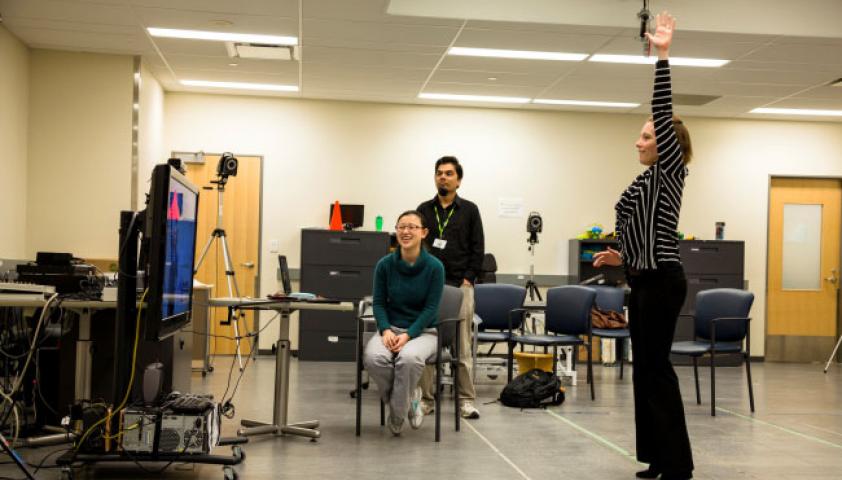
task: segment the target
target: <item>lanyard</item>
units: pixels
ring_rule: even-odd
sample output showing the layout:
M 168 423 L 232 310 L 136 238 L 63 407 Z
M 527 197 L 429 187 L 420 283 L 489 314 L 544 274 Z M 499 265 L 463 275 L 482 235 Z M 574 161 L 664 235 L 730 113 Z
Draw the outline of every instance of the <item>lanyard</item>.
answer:
M 451 210 L 446 219 L 443 226 L 439 216 L 438 209 L 434 205 L 434 210 L 436 217 L 439 234 L 439 238 L 443 238 L 443 233 L 445 229 L 449 223 L 449 221 L 453 214 L 455 210 L 455 205 Z

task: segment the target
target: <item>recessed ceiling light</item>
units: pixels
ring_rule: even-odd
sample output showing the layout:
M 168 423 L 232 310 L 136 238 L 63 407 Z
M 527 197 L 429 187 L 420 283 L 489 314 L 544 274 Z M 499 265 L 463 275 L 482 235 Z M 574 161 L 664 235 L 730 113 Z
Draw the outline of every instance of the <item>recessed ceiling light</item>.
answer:
M 238 66 L 238 63 L 229 63 L 228 65 L 232 67 L 234 67 Z
M 147 29 L 150 35 L 155 37 L 174 38 L 206 40 L 217 41 L 236 42 L 294 46 L 298 44 L 298 38 L 291 36 L 264 35 L 256 34 L 229 33 L 205 31 L 156 28 L 151 27 Z
M 448 52 L 449 55 L 486 57 L 521 59 L 546 60 L 567 61 L 580 61 L 587 58 L 587 54 L 555 52 L 516 50 L 493 49 L 464 47 L 451 47 Z
M 842 116 L 842 110 L 803 109 L 778 108 L 755 108 L 748 113 L 763 114 L 796 115 L 809 116 Z
M 577 106 L 605 107 L 614 108 L 634 108 L 639 106 L 639 103 L 612 102 L 596 101 L 564 100 L 554 99 L 535 99 L 531 102 L 535 104 L 560 105 Z
M 529 102 L 530 98 L 520 97 L 492 96 L 476 95 L 449 94 L 438 93 L 421 93 L 418 98 L 430 100 L 464 101 L 479 102 L 503 103 L 518 104 L 525 104 Z
M 488 77 L 487 79 L 490 81 L 497 81 L 497 77 Z
M 640 64 L 654 64 L 657 60 L 657 56 L 625 55 L 601 54 L 594 54 L 588 60 L 594 62 L 613 63 Z M 719 59 L 691 58 L 681 57 L 670 57 L 669 60 L 670 65 L 675 66 L 715 67 L 720 67 L 730 62 L 729 60 Z
M 218 88 L 245 90 L 276 91 L 291 92 L 299 92 L 299 87 L 295 85 L 262 84 L 239 82 L 225 82 L 194 80 L 181 80 L 180 83 L 187 86 Z

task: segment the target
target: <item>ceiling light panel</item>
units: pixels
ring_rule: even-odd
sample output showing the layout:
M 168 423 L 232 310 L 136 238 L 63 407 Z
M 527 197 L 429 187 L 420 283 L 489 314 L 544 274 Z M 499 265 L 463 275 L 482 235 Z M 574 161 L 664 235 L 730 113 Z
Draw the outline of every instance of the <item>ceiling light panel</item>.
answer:
M 588 60 L 592 62 L 633 64 L 653 64 L 658 60 L 656 55 L 645 56 L 641 55 L 625 55 L 603 54 L 594 54 Z M 728 64 L 730 60 L 720 59 L 692 58 L 684 57 L 670 57 L 669 60 L 671 66 L 687 66 L 716 68 Z
M 522 97 L 493 96 L 479 95 L 448 94 L 446 93 L 421 93 L 417 98 L 428 100 L 440 100 L 447 101 L 470 102 L 493 103 L 520 104 L 524 104 L 529 103 L 530 98 Z
M 242 90 L 268 91 L 285 92 L 299 92 L 299 87 L 295 85 L 261 84 L 257 83 L 235 82 L 225 82 L 198 80 L 181 80 L 180 83 L 186 86 Z
M 593 101 L 572 100 L 554 99 L 535 99 L 531 102 L 535 104 L 570 106 L 592 107 L 615 108 L 635 108 L 641 105 L 639 103 L 619 102 Z
M 154 37 L 186 39 L 231 42 L 251 43 L 273 45 L 282 45 L 291 46 L 298 45 L 298 38 L 293 36 L 285 36 L 253 34 L 219 32 L 196 30 L 186 30 L 148 27 L 149 34 Z
M 757 114 L 787 115 L 806 116 L 819 116 L 842 117 L 842 110 L 807 109 L 787 108 L 755 108 L 748 113 Z
M 449 55 L 460 56 L 466 56 L 513 59 L 541 60 L 560 61 L 581 61 L 587 58 L 587 54 L 581 53 L 556 52 L 542 51 L 514 50 L 463 47 L 451 47 L 448 52 Z

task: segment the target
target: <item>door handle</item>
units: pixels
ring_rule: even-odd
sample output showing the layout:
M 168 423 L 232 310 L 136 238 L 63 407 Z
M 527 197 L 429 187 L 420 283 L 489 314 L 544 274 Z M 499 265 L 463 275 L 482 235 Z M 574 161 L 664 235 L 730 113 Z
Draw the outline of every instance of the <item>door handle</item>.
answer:
M 836 274 L 838 271 L 834 268 L 835 269 L 831 269 L 831 274 L 830 276 L 825 278 L 825 280 L 835 284 L 838 282 L 838 278 Z
M 251 269 L 252 267 L 253 269 L 255 265 L 254 262 L 252 262 L 248 261 L 241 264 L 241 266 Z

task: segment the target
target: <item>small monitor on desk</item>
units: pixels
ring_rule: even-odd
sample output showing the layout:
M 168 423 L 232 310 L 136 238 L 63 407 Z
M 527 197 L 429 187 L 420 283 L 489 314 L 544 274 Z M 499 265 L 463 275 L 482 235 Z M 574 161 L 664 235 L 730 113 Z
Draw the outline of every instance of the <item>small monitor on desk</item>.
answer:
M 346 228 L 354 229 L 363 227 L 364 217 L 364 205 L 350 204 L 340 204 L 340 210 L 343 226 Z M 330 214 L 328 218 L 332 218 L 333 214 L 334 204 L 330 204 Z
M 285 255 L 278 255 L 279 265 L 281 276 L 283 292 L 286 296 L 292 293 L 292 289 L 288 265 L 287 260 Z

